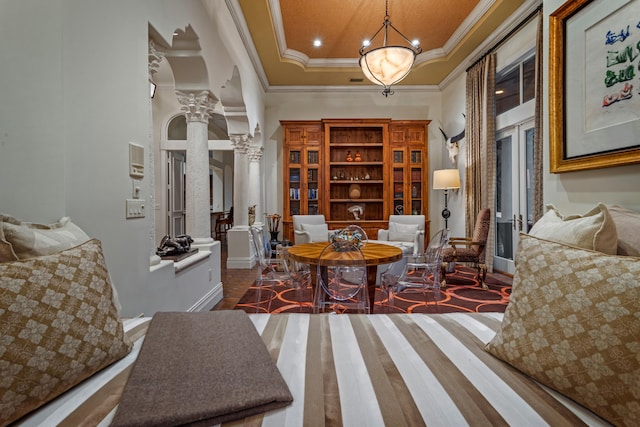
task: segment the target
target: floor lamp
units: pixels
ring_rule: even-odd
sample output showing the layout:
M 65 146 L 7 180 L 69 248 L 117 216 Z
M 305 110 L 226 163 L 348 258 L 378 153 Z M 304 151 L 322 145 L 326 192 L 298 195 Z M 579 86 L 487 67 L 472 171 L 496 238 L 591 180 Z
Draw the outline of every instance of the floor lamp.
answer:
M 445 169 L 434 171 L 433 180 L 433 190 L 444 190 L 445 200 L 445 206 L 441 213 L 441 214 L 445 221 L 445 228 L 448 228 L 448 218 L 450 217 L 451 213 L 448 208 L 448 190 L 453 189 L 460 189 L 460 177 L 458 169 Z

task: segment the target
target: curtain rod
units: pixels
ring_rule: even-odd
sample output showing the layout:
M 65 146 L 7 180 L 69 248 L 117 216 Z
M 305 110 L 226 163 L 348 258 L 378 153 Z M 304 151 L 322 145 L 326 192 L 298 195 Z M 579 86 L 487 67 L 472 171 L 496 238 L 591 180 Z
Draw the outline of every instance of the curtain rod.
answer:
M 505 42 L 515 33 L 535 17 L 542 9 L 543 5 L 541 4 L 525 18 L 515 27 L 511 30 L 496 43 L 486 52 L 483 54 L 466 69 L 466 73 L 467 72 L 476 65 L 488 55 L 493 52 L 498 48 Z

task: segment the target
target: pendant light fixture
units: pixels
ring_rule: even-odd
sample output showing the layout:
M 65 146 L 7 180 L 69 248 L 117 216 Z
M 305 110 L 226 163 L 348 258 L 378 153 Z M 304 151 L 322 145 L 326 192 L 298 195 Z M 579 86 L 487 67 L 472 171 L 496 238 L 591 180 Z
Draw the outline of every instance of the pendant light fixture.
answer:
M 392 25 L 388 10 L 388 0 L 386 0 L 386 12 L 383 24 L 374 35 L 370 39 L 365 41 L 359 52 L 361 56 L 359 62 L 359 64 L 365 76 L 371 81 L 384 87 L 382 94 L 386 97 L 394 93 L 391 89 L 391 85 L 396 84 L 408 75 L 413 65 L 416 55 L 422 52 L 421 48 L 417 43 L 413 43 Z M 387 46 L 389 27 L 393 30 L 403 39 L 408 43 L 409 47 L 405 46 Z M 373 40 L 383 31 L 383 42 L 381 47 L 373 47 Z

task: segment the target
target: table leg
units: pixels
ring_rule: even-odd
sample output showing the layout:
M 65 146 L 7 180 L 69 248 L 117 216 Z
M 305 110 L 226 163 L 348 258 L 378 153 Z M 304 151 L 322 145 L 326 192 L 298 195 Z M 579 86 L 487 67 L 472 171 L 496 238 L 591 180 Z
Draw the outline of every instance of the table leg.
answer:
M 368 291 L 370 302 L 370 312 L 373 313 L 374 311 L 374 306 L 376 286 L 377 274 L 377 265 L 368 265 L 367 268 L 367 281 Z

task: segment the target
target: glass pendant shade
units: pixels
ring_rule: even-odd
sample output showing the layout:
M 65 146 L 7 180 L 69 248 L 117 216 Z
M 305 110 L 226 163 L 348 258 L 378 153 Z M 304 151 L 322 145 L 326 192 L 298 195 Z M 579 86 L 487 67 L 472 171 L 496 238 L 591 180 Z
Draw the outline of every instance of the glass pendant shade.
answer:
M 399 82 L 408 75 L 413 65 L 415 58 L 415 52 L 411 49 L 407 47 L 397 46 L 384 46 L 370 51 L 362 55 L 360 59 L 359 64 L 365 76 L 372 82 L 376 84 L 381 84 L 388 87 Z

